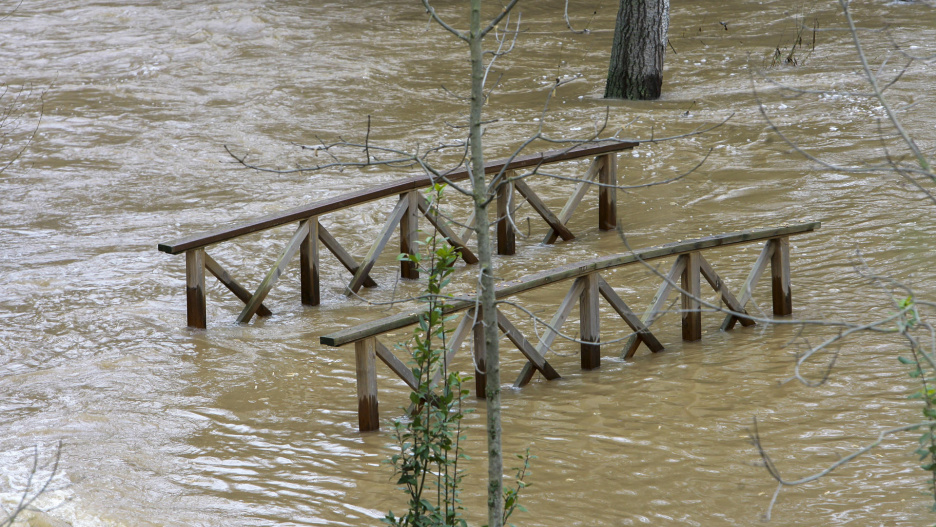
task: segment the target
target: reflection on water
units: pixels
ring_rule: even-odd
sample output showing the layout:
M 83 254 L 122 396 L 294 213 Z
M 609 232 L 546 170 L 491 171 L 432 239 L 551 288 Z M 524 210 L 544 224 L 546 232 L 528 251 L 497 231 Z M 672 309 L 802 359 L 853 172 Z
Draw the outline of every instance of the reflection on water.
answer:
M 296 276 L 287 274 L 267 302 L 276 314 L 245 327 L 233 326 L 238 302 L 212 283 L 207 333 L 184 329 L 183 259 L 156 252 L 159 241 L 413 174 L 382 169 L 279 175 L 235 170 L 222 146 L 229 145 L 260 165 L 288 168 L 311 162 L 296 146 L 336 137 L 362 138 L 371 115 L 371 140 L 407 148 L 459 139 L 466 106 L 440 86 L 459 94 L 468 69 L 466 49 L 429 24 L 417 3 L 277 2 L 28 2 L 3 22 L 2 81 L 45 87 L 42 127 L 27 156 L 0 176 L 0 395 L 0 490 L 23 485 L 37 444 L 44 464 L 63 440 L 61 469 L 40 505 L 73 525 L 365 525 L 404 503 L 382 461 L 392 450 L 389 434 L 357 434 L 353 354 L 319 345 L 317 336 L 382 314 L 343 299 L 345 272 L 326 256 L 322 307 L 301 309 Z M 618 160 L 626 183 L 646 183 L 686 171 L 712 150 L 701 170 L 675 184 L 622 193 L 620 216 L 633 247 L 777 223 L 818 219 L 823 229 L 792 241 L 795 309 L 802 318 L 864 320 L 886 312 L 888 299 L 851 270 L 856 247 L 872 267 L 931 293 L 933 216 L 912 189 L 891 175 L 849 174 L 810 165 L 775 137 L 760 115 L 751 83 L 772 120 L 806 149 L 834 163 L 854 165 L 881 158 L 877 103 L 862 96 L 858 66 L 843 34 L 818 32 L 815 49 L 795 68 L 769 66 L 773 50 L 790 48 L 800 19 L 827 29 L 843 23 L 832 4 L 792 9 L 787 2 L 731 2 L 713 6 L 675 6 L 663 101 L 634 103 L 601 101 L 615 8 L 601 4 L 588 35 L 568 33 L 559 7 L 546 2 L 525 6 L 518 49 L 499 63 L 504 75 L 486 110 L 488 157 L 502 157 L 541 124 L 554 137 L 579 137 L 602 125 L 607 109 L 608 130 L 635 137 L 679 135 L 732 116 L 728 123 L 701 137 L 638 147 Z M 702 342 L 681 344 L 676 314 L 658 323 L 667 352 L 622 363 L 615 346 L 606 346 L 600 371 L 579 372 L 574 344 L 559 343 L 551 360 L 564 379 L 504 392 L 505 451 L 536 453 L 522 525 L 751 525 L 763 514 L 774 488 L 747 439 L 753 416 L 784 475 L 801 476 L 870 441 L 881 428 L 916 419 L 919 408 L 904 398 L 914 387 L 895 362 L 899 346 L 884 336 L 864 336 L 845 345 L 831 381 L 817 390 L 782 382 L 791 376 L 796 330 L 785 325 L 718 333 L 718 315 L 706 315 Z M 910 437 L 902 437 L 821 482 L 781 494 L 774 517 L 777 524 L 918 524 L 929 519 Z M 595 207 L 588 202 L 570 224 L 578 240 L 550 248 L 536 245 L 546 231 L 527 206 L 516 214 L 531 229 L 517 256 L 497 260 L 503 279 L 624 249 L 616 234 L 594 230 Z M 936 33 L 932 5 L 878 3 L 860 6 L 863 27 L 892 23 L 901 43 L 930 47 Z M 285 229 L 214 248 L 212 254 L 247 284 L 257 284 L 285 241 Z M 906 121 L 932 151 L 932 66 L 918 65 L 890 90 L 895 105 L 917 104 Z M 353 252 L 363 254 L 387 208 L 378 204 L 327 216 L 324 223 Z M 476 522 L 483 516 L 483 414 L 470 416 L 472 464 L 464 500 Z M 605 276 L 638 312 L 648 306 L 657 282 L 647 270 L 626 269 Z M 736 289 L 760 249 L 719 250 L 710 261 Z M 382 301 L 418 290 L 418 284 L 394 284 L 395 267 L 389 254 L 374 271 L 382 287 L 366 293 L 367 300 Z M 381 416 L 390 419 L 406 401 L 405 386 L 380 367 Z M 529 296 L 523 306 L 548 317 L 566 290 L 559 286 Z M 530 182 L 552 207 L 561 205 L 569 187 L 553 179 Z M 781 84 L 841 92 L 792 97 L 760 78 L 764 71 Z M 604 309 L 603 341 L 626 337 L 628 329 Z M 596 6 L 579 0 L 569 7 L 578 27 L 590 18 Z M 543 121 L 542 106 L 556 78 L 579 78 L 558 90 Z M 505 347 L 505 381 L 522 367 L 520 355 Z M 564 164 L 563 175 L 582 174 L 585 162 Z M 869 48 L 879 61 L 887 47 L 882 39 Z M 464 269 L 455 286 L 469 286 L 472 269 Z M 832 331 L 817 329 L 809 337 L 818 340 Z

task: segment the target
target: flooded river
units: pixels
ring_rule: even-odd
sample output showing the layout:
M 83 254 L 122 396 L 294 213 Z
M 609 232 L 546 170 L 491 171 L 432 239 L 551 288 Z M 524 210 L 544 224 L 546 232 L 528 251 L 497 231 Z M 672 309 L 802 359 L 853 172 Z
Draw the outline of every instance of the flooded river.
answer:
M 235 326 L 239 303 L 209 277 L 209 330 L 192 332 L 185 327 L 184 258 L 157 252 L 157 243 L 416 173 L 402 168 L 280 174 L 238 169 L 223 145 L 261 166 L 287 169 L 317 161 L 296 146 L 342 137 L 362 141 L 371 117 L 370 140 L 409 150 L 460 139 L 466 110 L 467 47 L 430 23 L 416 1 L 309 2 L 236 0 L 107 2 L 28 0 L 0 24 L 0 82 L 34 86 L 12 144 L 23 144 L 42 101 L 42 122 L 29 149 L 0 178 L 0 501 L 9 508 L 28 478 L 35 452 L 46 468 L 61 441 L 61 462 L 31 524 L 59 526 L 369 525 L 406 503 L 384 461 L 394 450 L 389 424 L 407 400 L 407 390 L 384 366 L 378 366 L 383 433 L 357 433 L 353 349 L 321 347 L 318 336 L 384 315 L 387 309 L 344 299 L 341 282 L 350 276 L 329 256 L 323 257 L 323 306 L 302 309 L 295 266 L 266 300 L 275 316 Z M 936 295 L 933 205 L 893 173 L 849 173 L 806 161 L 773 134 L 758 110 L 758 101 L 788 137 L 830 163 L 859 166 L 882 160 L 879 104 L 868 97 L 850 41 L 835 2 L 673 2 L 663 99 L 652 102 L 601 101 L 616 9 L 615 1 L 573 1 L 568 11 L 580 35 L 567 30 L 561 1 L 532 2 L 522 8 L 522 31 L 513 53 L 500 60 L 492 79 L 503 74 L 486 110 L 486 153 L 491 160 L 508 154 L 539 127 L 558 139 L 587 137 L 608 116 L 607 134 L 643 138 L 680 135 L 730 119 L 710 133 L 636 148 L 619 156 L 619 169 L 627 185 L 663 180 L 691 169 L 711 150 L 704 165 L 685 180 L 619 194 L 620 220 L 634 248 L 784 222 L 823 221 L 820 231 L 791 239 L 794 307 L 797 318 L 866 322 L 889 312 L 890 296 L 854 271 L 857 249 L 874 271 L 912 284 L 921 295 Z M 551 360 L 564 379 L 504 390 L 504 451 L 536 454 L 517 525 L 753 525 L 760 521 L 775 487 L 747 436 L 755 416 L 780 470 L 790 477 L 806 476 L 873 440 L 881 430 L 920 418 L 914 384 L 897 358 L 901 343 L 880 334 L 848 339 L 828 383 L 816 389 L 785 382 L 804 343 L 793 326 L 758 326 L 720 334 L 718 314 L 703 315 L 703 340 L 682 344 L 677 314 L 667 314 L 655 330 L 668 350 L 620 361 L 620 345 L 605 345 L 601 370 L 581 372 L 574 343 L 559 341 Z M 825 479 L 781 493 L 773 513 L 776 525 L 918 525 L 934 521 L 911 434 L 902 435 Z M 579 239 L 550 247 L 538 245 L 546 229 L 527 205 L 516 213 L 524 231 L 517 256 L 497 258 L 498 275 L 506 280 L 566 263 L 624 251 L 619 235 L 595 228 L 596 201 L 590 199 L 569 224 Z M 853 6 L 861 28 L 891 27 L 891 33 L 865 32 L 872 60 L 879 66 L 894 39 L 909 53 L 936 54 L 936 10 L 932 4 L 862 0 Z M 936 148 L 935 64 L 916 63 L 889 92 L 924 151 Z M 256 287 L 289 237 L 285 229 L 213 247 L 210 253 L 250 287 Z M 359 258 L 390 208 L 379 202 L 328 216 L 324 224 Z M 484 519 L 483 403 L 472 399 L 467 450 L 472 457 L 464 497 L 472 525 Z M 628 268 L 605 276 L 638 313 L 646 308 L 659 282 L 646 270 Z M 736 292 L 760 250 L 752 246 L 715 251 L 709 259 Z M 373 303 L 416 291 L 419 285 L 395 282 L 396 264 L 388 254 L 373 271 L 381 287 L 363 293 Z M 548 318 L 566 290 L 558 286 L 523 297 L 523 306 Z M 569 193 L 569 183 L 541 178 L 530 182 L 556 210 Z M 625 337 L 630 330 L 603 306 L 603 341 Z M 510 382 L 523 363 L 520 353 L 504 344 L 504 382 Z M 808 28 L 793 55 L 797 65 L 774 64 L 775 48 L 785 60 L 803 22 Z M 890 79 L 906 62 L 893 53 L 881 73 Z M 439 10 L 461 28 L 464 14 L 447 2 Z M 764 80 L 763 74 L 786 86 L 829 91 L 792 94 Z M 557 168 L 571 178 L 585 172 L 584 160 Z M 545 115 L 542 107 L 557 78 L 570 81 L 558 89 Z M 814 327 L 804 335 L 814 344 L 834 331 Z M 754 296 L 759 305 L 770 305 L 766 281 Z M 463 268 L 456 285 L 471 284 L 473 269 Z

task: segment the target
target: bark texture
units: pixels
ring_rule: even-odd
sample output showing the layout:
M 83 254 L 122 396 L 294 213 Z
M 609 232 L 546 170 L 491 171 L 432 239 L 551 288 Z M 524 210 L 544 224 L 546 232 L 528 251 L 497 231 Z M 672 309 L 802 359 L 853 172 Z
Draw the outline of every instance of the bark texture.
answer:
M 621 0 L 619 12 L 617 18 L 605 94 L 605 98 L 621 98 L 633 100 L 658 99 L 661 94 L 663 75 L 663 63 L 666 44 L 669 18 L 669 0 Z

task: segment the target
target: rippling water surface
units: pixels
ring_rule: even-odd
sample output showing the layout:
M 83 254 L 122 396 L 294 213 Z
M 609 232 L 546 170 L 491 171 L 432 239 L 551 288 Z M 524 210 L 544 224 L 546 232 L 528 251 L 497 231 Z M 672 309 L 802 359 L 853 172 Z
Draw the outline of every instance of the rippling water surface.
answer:
M 362 141 L 371 118 L 370 140 L 412 151 L 461 138 L 468 49 L 429 23 L 417 1 L 333 2 L 90 2 L 34 0 L 0 22 L 0 80 L 12 87 L 33 86 L 11 144 L 22 144 L 43 108 L 37 136 L 22 158 L 0 175 L 0 500 L 9 507 L 28 478 L 34 453 L 47 465 L 62 442 L 59 472 L 37 505 L 50 511 L 42 521 L 76 525 L 366 525 L 405 503 L 383 461 L 393 451 L 390 433 L 357 433 L 353 351 L 320 346 L 319 335 L 381 316 L 385 311 L 343 298 L 345 271 L 324 257 L 323 306 L 301 308 L 296 270 L 288 271 L 267 301 L 275 316 L 237 327 L 238 302 L 209 279 L 209 330 L 185 329 L 184 258 L 156 252 L 156 243 L 413 174 L 406 169 L 334 170 L 283 175 L 237 169 L 224 146 L 264 167 L 289 169 L 319 161 L 296 147 L 338 137 Z M 934 294 L 933 207 L 895 174 L 849 173 L 806 161 L 772 132 L 757 105 L 800 147 L 832 164 L 860 165 L 883 160 L 879 104 L 867 96 L 849 38 L 833 2 L 729 1 L 717 4 L 674 2 L 664 97 L 656 102 L 609 102 L 601 99 L 616 10 L 609 2 L 573 2 L 568 11 L 584 35 L 567 31 L 558 0 L 524 5 L 517 48 L 494 68 L 501 81 L 486 110 L 488 158 L 505 156 L 540 126 L 554 138 L 582 138 L 607 120 L 607 133 L 644 138 L 681 135 L 731 118 L 711 133 L 637 148 L 620 156 L 619 169 L 628 185 L 661 180 L 689 170 L 711 151 L 702 167 L 685 180 L 619 194 L 620 219 L 635 247 L 784 222 L 822 220 L 822 230 L 792 240 L 795 315 L 805 319 L 867 321 L 888 312 L 888 296 L 854 272 L 857 249 L 874 271 L 913 284 L 921 294 Z M 874 439 L 879 430 L 918 419 L 919 407 L 905 397 L 916 388 L 895 359 L 901 345 L 887 336 L 863 335 L 846 342 L 829 382 L 817 389 L 786 382 L 803 341 L 792 326 L 756 327 L 720 334 L 717 314 L 705 315 L 703 341 L 682 344 L 676 314 L 657 323 L 667 352 L 618 361 L 620 345 L 605 345 L 601 370 L 581 373 L 574 344 L 560 341 L 551 360 L 564 379 L 504 392 L 505 452 L 532 450 L 536 458 L 519 525 L 750 525 L 759 521 L 775 488 L 747 437 L 754 416 L 778 465 L 790 478 L 809 474 Z M 773 514 L 776 525 L 917 525 L 932 521 L 910 433 L 818 482 L 782 493 Z M 625 249 L 616 233 L 595 229 L 596 204 L 589 199 L 570 223 L 576 242 L 538 246 L 545 230 L 527 205 L 516 212 L 523 231 L 518 256 L 498 258 L 498 274 L 505 279 Z M 931 3 L 852 2 L 861 28 L 891 27 L 891 37 L 910 54 L 936 54 L 936 11 Z M 888 92 L 924 151 L 934 153 L 934 63 L 918 62 Z M 212 248 L 211 254 L 251 287 L 259 282 L 290 234 L 280 229 Z M 384 220 L 389 204 L 379 202 L 327 216 L 322 222 L 359 258 Z M 472 399 L 466 503 L 473 523 L 483 519 L 483 404 Z M 659 282 L 648 270 L 628 268 L 605 275 L 637 312 L 646 308 Z M 737 290 L 760 249 L 749 247 L 713 251 L 710 261 Z M 378 303 L 418 291 L 418 283 L 395 283 L 395 263 L 388 253 L 373 272 L 382 286 L 363 295 Z M 408 398 L 403 384 L 378 367 L 383 430 Z M 566 291 L 560 284 L 524 297 L 523 306 L 547 318 Z M 569 183 L 541 178 L 530 183 L 557 209 L 569 193 Z M 795 67 L 771 64 L 775 47 L 788 54 L 800 23 L 807 25 Z M 886 34 L 866 32 L 870 58 L 879 66 L 891 47 Z M 602 340 L 626 338 L 628 329 L 604 308 Z M 505 383 L 521 368 L 521 355 L 504 345 Z M 892 52 L 881 72 L 890 79 L 905 63 Z M 586 170 L 584 161 L 556 168 L 572 178 Z M 545 115 L 542 109 L 556 78 L 570 81 L 557 90 Z M 459 270 L 456 287 L 470 287 L 473 270 Z M 445 4 L 439 11 L 457 21 L 464 9 Z M 822 328 L 809 330 L 810 343 L 834 334 Z M 832 92 L 791 94 L 778 85 Z M 754 299 L 767 306 L 770 297 L 764 285 Z M 889 153 L 904 155 L 888 137 Z

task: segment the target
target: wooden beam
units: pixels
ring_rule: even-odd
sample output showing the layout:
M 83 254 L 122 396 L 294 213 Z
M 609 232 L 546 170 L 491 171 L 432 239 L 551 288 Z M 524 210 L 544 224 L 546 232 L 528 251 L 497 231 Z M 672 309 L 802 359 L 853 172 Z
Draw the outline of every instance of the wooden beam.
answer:
M 649 308 L 645 312 L 641 319 L 642 324 L 649 328 L 659 315 L 667 301 L 670 292 L 673 288 L 676 280 L 681 276 L 686 267 L 688 258 L 684 253 L 677 258 L 654 297 Z M 623 349 L 622 358 L 627 359 L 633 357 L 641 342 L 636 334 L 628 339 Z
M 741 304 L 717 274 L 704 256 L 700 256 L 700 268 L 702 275 L 719 296 L 722 301 L 730 310 L 740 313 L 746 313 L 745 307 Z M 741 317 L 740 320 L 743 326 L 747 327 L 755 325 L 755 321 L 749 318 Z
M 407 202 L 406 209 L 400 221 L 400 253 L 409 255 L 419 253 L 418 217 L 419 215 L 418 203 L 419 195 L 418 191 L 410 191 L 400 195 L 400 200 Z M 401 261 L 401 277 L 407 279 L 419 279 L 418 266 L 416 262 L 406 261 Z
M 739 303 L 744 308 L 752 297 L 753 291 L 767 265 L 771 262 L 775 247 L 770 239 L 765 244 L 745 282 L 740 292 Z M 724 319 L 721 326 L 721 330 L 726 331 L 733 329 L 739 319 L 731 314 L 727 314 Z
M 321 216 L 331 212 L 410 191 L 429 187 L 438 182 L 439 175 L 424 175 L 419 177 L 396 181 L 348 193 L 226 227 L 185 237 L 158 245 L 158 250 L 171 254 L 178 254 L 194 248 L 202 247 L 252 233 L 303 220 L 315 216 Z M 514 170 L 626 150 L 636 147 L 638 142 L 606 141 L 557 150 L 515 157 L 486 163 L 485 174 L 498 173 L 506 168 Z M 469 178 L 467 169 L 463 167 L 440 175 L 448 181 L 461 181 Z
M 454 231 L 440 216 L 438 210 L 431 208 L 428 200 L 420 194 L 418 204 L 419 208 L 430 222 L 447 240 L 450 245 L 459 251 L 463 260 L 467 264 L 476 264 L 479 260 L 475 254 L 469 249 L 463 240 L 456 235 Z
M 388 216 L 386 221 L 376 240 L 360 265 L 357 269 L 354 276 L 346 289 L 346 294 L 349 296 L 359 290 L 380 254 L 388 242 L 396 227 L 400 222 L 407 209 L 409 201 L 401 198 Z
M 546 222 L 550 227 L 554 231 L 565 241 L 567 241 L 575 238 L 574 234 L 563 224 L 556 215 L 552 213 L 545 204 L 523 179 L 515 179 L 514 186 L 533 208 Z
M 308 222 L 302 222 L 296 232 L 290 240 L 271 270 L 267 274 L 238 317 L 236 321 L 239 324 L 243 324 L 248 323 L 253 316 L 258 310 L 263 301 L 276 282 L 308 236 L 310 230 L 310 226 Z
M 205 268 L 242 301 L 246 304 L 250 299 L 252 295 L 247 289 L 242 286 L 217 262 L 209 255 L 205 253 Z M 267 317 L 273 314 L 262 302 L 257 311 L 257 315 Z
M 305 221 L 309 227 L 309 233 L 302 242 L 300 248 L 300 279 L 301 299 L 302 305 L 316 306 L 321 303 L 319 264 L 319 250 L 318 246 L 319 234 L 319 225 L 317 216 Z
M 789 248 L 789 240 L 786 236 L 772 240 L 775 248 L 771 260 L 771 271 L 773 310 L 774 316 L 788 316 L 792 314 L 791 277 L 790 271 Z
M 547 380 L 552 380 L 560 378 L 560 376 L 545 359 L 529 342 L 515 326 L 497 309 L 497 322 L 500 329 L 504 331 L 509 340 L 516 346 L 536 369 L 542 373 Z
M 486 367 L 485 363 L 486 351 L 486 347 L 484 329 L 480 310 L 473 309 L 468 311 L 466 316 L 471 318 L 473 322 L 472 328 L 473 336 L 473 347 L 475 370 L 475 392 L 478 399 L 486 399 Z
M 496 227 L 497 253 L 501 255 L 512 255 L 516 253 L 515 233 L 513 224 L 510 217 L 511 213 L 511 205 L 513 201 L 513 184 L 508 181 L 504 181 L 498 186 L 496 192 Z M 515 176 L 514 171 L 507 171 L 506 175 L 508 179 Z
M 818 221 L 796 225 L 723 234 L 636 250 L 627 253 L 572 263 L 525 277 L 518 280 L 505 282 L 495 290 L 495 296 L 499 299 L 508 297 L 561 281 L 586 275 L 592 272 L 615 268 L 711 248 L 750 243 L 771 238 L 811 232 L 821 227 Z M 415 311 L 390 316 L 339 331 L 320 337 L 321 343 L 330 346 L 340 346 L 368 336 L 381 334 L 414 324 L 418 321 L 418 315 Z M 475 306 L 477 301 L 473 296 L 454 299 L 445 309 L 446 313 L 456 312 Z M 646 320 L 641 320 L 649 327 Z M 678 279 L 679 273 L 673 279 Z
M 598 224 L 600 230 L 614 230 L 617 226 L 617 178 L 616 174 L 617 168 L 617 155 L 614 153 L 611 153 L 600 156 L 601 164 L 598 175 L 599 189 L 599 217 Z
M 549 350 L 554 340 L 559 335 L 559 331 L 579 299 L 585 286 L 585 280 L 583 276 L 575 279 L 572 286 L 567 293 L 556 312 L 545 329 L 545 332 L 536 347 L 537 352 L 544 356 Z M 532 379 L 536 371 L 532 363 L 527 362 L 523 367 L 518 377 L 514 383 L 514 386 L 519 388 L 529 383 Z
M 207 304 L 205 282 L 205 258 L 206 254 L 203 248 L 186 251 L 186 288 L 187 310 L 187 327 L 198 329 L 205 329 L 207 325 Z
M 701 307 L 700 266 L 701 254 L 697 252 L 692 252 L 686 255 L 686 266 L 681 275 L 681 293 L 682 307 L 681 311 L 682 327 L 682 338 L 686 341 L 699 341 L 702 335 L 701 318 Z
M 402 380 L 414 391 L 418 390 L 419 382 L 414 376 L 410 368 L 406 364 L 396 357 L 394 353 L 383 344 L 375 336 L 374 340 L 376 355 L 385 364 Z
M 379 419 L 377 385 L 376 380 L 376 337 L 371 337 L 355 343 L 355 355 L 358 407 L 359 430 L 363 432 L 376 430 L 380 428 Z
M 581 368 L 588 370 L 600 367 L 600 322 L 599 309 L 598 274 L 594 272 L 583 277 L 586 282 L 579 302 L 580 316 L 580 334 Z
M 640 319 L 629 307 L 606 281 L 600 276 L 598 276 L 598 285 L 600 293 L 618 314 L 636 334 L 637 339 L 646 344 L 654 353 L 663 351 L 664 347 L 648 328 L 643 323 Z
M 353 276 L 357 273 L 359 266 L 354 257 L 348 253 L 323 225 L 319 222 L 318 226 L 319 232 L 319 239 L 325 246 Z M 378 285 L 368 274 L 363 283 L 364 287 L 375 287 Z
M 558 215 L 558 219 L 563 225 L 567 223 L 589 189 L 599 170 L 600 163 L 597 157 L 592 162 L 584 177 L 579 180 L 569 199 L 563 207 Z M 558 238 L 558 234 L 555 230 L 551 229 L 546 235 L 543 240 L 543 244 L 553 244 Z

